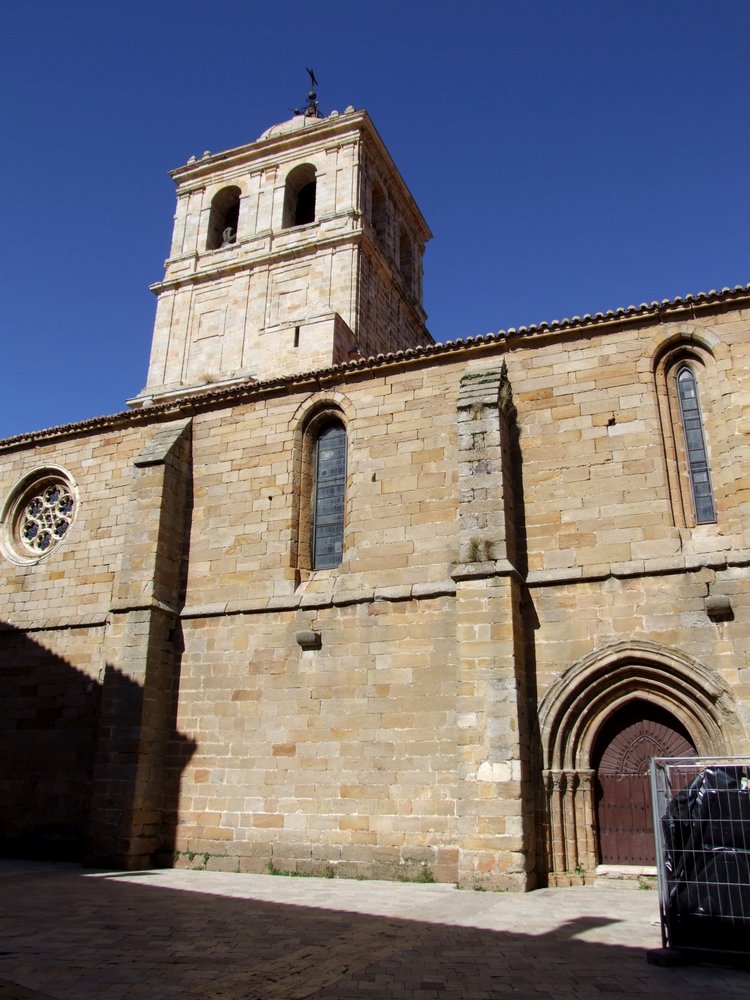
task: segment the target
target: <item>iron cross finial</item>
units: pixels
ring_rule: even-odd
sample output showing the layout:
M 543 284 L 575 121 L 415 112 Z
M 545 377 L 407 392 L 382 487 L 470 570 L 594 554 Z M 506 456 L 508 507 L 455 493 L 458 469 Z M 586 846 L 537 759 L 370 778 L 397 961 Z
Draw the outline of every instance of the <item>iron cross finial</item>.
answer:
M 308 67 L 306 70 L 310 78 L 311 88 L 307 96 L 307 105 L 303 111 L 297 108 L 294 109 L 294 115 L 304 114 L 306 118 L 318 118 L 322 117 L 319 110 L 316 89 L 318 82 L 313 69 Z

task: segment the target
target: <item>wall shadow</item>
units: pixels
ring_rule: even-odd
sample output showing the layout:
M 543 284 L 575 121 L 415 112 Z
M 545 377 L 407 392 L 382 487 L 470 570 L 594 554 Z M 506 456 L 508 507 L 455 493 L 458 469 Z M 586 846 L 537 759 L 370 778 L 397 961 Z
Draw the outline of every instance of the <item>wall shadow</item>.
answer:
M 104 780 L 106 804 L 110 817 L 119 828 L 127 827 L 138 808 L 139 769 L 145 763 L 140 733 L 144 709 L 143 688 L 110 664 L 105 666 L 97 679 L 72 664 L 20 630 L 4 622 L 0 627 L 0 856 L 82 862 L 92 838 L 92 804 L 99 782 Z M 181 770 L 173 765 L 176 758 L 185 766 L 196 745 L 176 731 L 176 696 L 166 699 L 159 745 L 178 749 L 170 755 L 171 767 L 160 766 L 158 852 L 160 858 L 171 856 L 175 839 L 175 816 Z M 105 763 L 109 744 L 116 745 L 116 759 Z M 150 767 L 161 762 L 151 759 Z
M 549 871 L 545 831 L 546 823 L 543 773 L 544 763 L 538 715 L 536 636 L 540 624 L 527 581 L 529 561 L 526 503 L 524 481 L 524 457 L 521 439 L 522 433 L 505 362 L 503 363 L 499 400 L 501 435 L 504 442 L 504 500 L 508 545 L 508 557 L 519 575 L 519 599 L 515 625 L 517 640 L 518 715 L 520 731 L 525 735 L 525 753 L 522 761 L 524 813 L 527 818 L 534 817 L 534 826 L 530 831 L 527 845 L 534 885 L 543 886 L 547 884 Z

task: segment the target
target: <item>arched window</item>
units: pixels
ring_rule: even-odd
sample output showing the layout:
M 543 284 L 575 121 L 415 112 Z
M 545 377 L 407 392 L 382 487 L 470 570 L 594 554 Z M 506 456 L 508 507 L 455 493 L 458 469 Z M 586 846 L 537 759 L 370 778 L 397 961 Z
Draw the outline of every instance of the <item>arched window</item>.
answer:
M 662 437 L 669 499 L 675 526 L 685 528 L 717 522 L 717 514 L 711 474 L 711 445 L 721 446 L 711 439 L 720 430 L 711 420 L 712 411 L 708 402 L 712 397 L 707 395 L 717 379 L 712 344 L 692 334 L 690 339 L 679 337 L 666 344 L 654 357 L 653 367 Z M 708 408 L 702 409 L 701 398 Z
M 387 205 L 384 193 L 382 188 L 378 182 L 374 181 L 372 186 L 371 201 L 371 220 L 375 233 L 376 239 L 380 247 L 384 250 L 387 248 Z
M 231 186 L 221 190 L 214 196 L 211 205 L 206 246 L 206 250 L 213 250 L 233 244 L 236 240 L 238 226 L 241 191 L 239 187 Z
M 686 459 L 686 468 L 691 487 L 696 523 L 710 523 L 716 520 L 707 451 L 697 385 L 695 374 L 688 365 L 682 364 L 676 372 L 676 382 L 685 447 Z
M 400 230 L 399 239 L 399 266 L 403 278 L 409 291 L 413 290 L 414 267 L 413 252 L 413 243 L 406 229 L 402 226 Z
M 322 425 L 315 440 L 312 458 L 312 492 L 310 506 L 312 537 L 311 542 L 311 568 L 315 570 L 338 566 L 342 560 L 343 550 L 345 501 L 347 470 L 347 432 L 339 420 L 331 420 Z
M 311 164 L 302 164 L 291 171 L 286 178 L 282 227 L 287 228 L 308 224 L 314 222 L 316 217 L 316 168 Z

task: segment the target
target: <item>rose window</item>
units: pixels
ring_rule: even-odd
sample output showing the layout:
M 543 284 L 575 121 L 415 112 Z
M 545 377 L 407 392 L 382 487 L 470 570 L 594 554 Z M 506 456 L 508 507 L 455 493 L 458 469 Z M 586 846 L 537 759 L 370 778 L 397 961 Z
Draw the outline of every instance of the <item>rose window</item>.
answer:
M 47 552 L 65 536 L 71 524 L 75 510 L 75 502 L 71 493 L 61 483 L 53 483 L 31 498 L 20 513 L 18 524 L 18 535 L 23 544 L 34 553 L 42 554 Z
M 4 504 L 0 526 L 0 552 L 11 561 L 21 565 L 35 563 L 49 554 L 66 538 L 76 517 L 78 506 L 78 494 L 75 482 L 64 469 L 57 466 L 47 466 L 30 473 L 17 483 Z

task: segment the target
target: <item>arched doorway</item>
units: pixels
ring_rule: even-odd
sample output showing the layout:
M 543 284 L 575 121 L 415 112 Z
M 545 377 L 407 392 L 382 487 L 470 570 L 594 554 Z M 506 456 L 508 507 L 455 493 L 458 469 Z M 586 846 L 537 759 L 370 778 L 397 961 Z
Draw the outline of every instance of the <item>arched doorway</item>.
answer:
M 699 756 L 719 756 L 733 753 L 733 748 L 746 745 L 745 710 L 719 673 L 681 651 L 646 640 L 631 640 L 594 651 L 567 668 L 550 687 L 539 706 L 539 732 L 544 764 L 539 802 L 538 849 L 550 885 L 569 885 L 573 876 L 592 873 L 601 859 L 596 790 L 598 766 L 610 759 L 604 752 L 629 725 L 643 720 L 656 722 L 654 755 L 663 756 L 697 752 Z M 643 732 L 621 737 L 633 750 L 632 756 L 647 757 Z M 666 738 L 665 732 L 657 727 L 666 722 L 666 728 L 688 741 L 687 751 Z M 639 716 L 627 716 L 638 709 Z
M 649 764 L 652 757 L 694 756 L 696 751 L 693 741 L 684 726 L 670 713 L 652 703 L 636 699 L 624 705 L 606 720 L 596 738 L 593 749 L 592 762 L 595 773 L 594 786 L 599 855 L 602 864 L 651 865 L 655 863 L 655 852 L 649 780 Z

